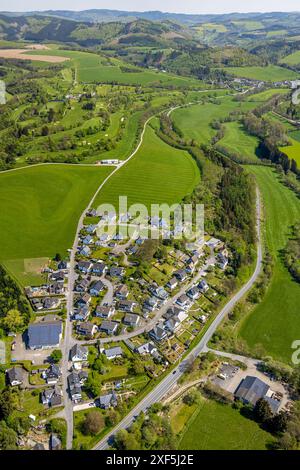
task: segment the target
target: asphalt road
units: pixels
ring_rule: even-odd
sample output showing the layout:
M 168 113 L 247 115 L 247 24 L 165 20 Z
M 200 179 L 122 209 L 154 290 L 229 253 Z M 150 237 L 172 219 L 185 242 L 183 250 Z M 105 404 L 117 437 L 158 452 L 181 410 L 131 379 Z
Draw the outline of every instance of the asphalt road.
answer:
M 135 418 L 140 412 L 145 411 L 153 404 L 160 401 L 172 388 L 180 377 L 184 372 L 186 363 L 192 358 L 207 350 L 207 344 L 218 327 L 224 318 L 252 287 L 256 281 L 261 271 L 262 263 L 262 255 L 261 232 L 260 228 L 261 220 L 261 212 L 260 195 L 257 188 L 256 218 L 257 220 L 257 257 L 255 269 L 251 277 L 248 281 L 229 301 L 223 308 L 208 328 L 204 335 L 195 347 L 176 368 L 161 381 L 135 408 L 109 433 L 95 446 L 93 450 L 103 450 L 108 448 L 114 436 L 119 430 L 128 428 Z

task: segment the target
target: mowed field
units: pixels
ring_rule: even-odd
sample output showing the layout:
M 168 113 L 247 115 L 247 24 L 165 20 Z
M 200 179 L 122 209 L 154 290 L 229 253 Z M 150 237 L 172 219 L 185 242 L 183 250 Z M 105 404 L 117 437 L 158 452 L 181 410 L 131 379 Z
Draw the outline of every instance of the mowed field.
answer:
M 27 266 L 30 258 L 37 258 L 53 256 L 58 252 L 63 254 L 72 244 L 79 217 L 98 187 L 112 169 L 108 167 L 84 167 L 54 164 L 55 165 L 43 165 L 0 174 L 0 247 L 0 260 L 10 260 L 10 267 L 15 266 L 18 271 L 22 265 L 19 261 L 12 264 L 11 260 L 27 260 Z
M 180 87 L 188 87 L 195 86 L 200 88 L 203 86 L 200 81 L 190 78 L 179 77 L 171 74 L 149 70 L 128 65 L 117 59 L 106 59 L 96 54 L 78 51 L 68 51 L 56 49 L 52 49 L 48 51 L 32 51 L 31 54 L 37 55 L 46 54 L 50 56 L 61 56 L 70 59 L 69 64 L 74 64 L 77 70 L 77 80 L 83 82 L 109 83 L 113 82 L 123 84 L 134 85 L 138 84 L 143 85 L 159 84 L 170 85 L 174 85 Z M 124 67 L 131 70 L 121 69 Z
M 221 404 L 211 400 L 205 400 L 203 399 L 198 407 L 199 412 L 196 411 L 188 423 L 179 445 L 179 450 L 265 450 L 274 440 L 270 434 L 262 430 L 257 423 L 248 419 L 240 414 L 238 410 L 234 410 L 231 406 Z
M 286 154 L 289 158 L 290 159 L 294 159 L 296 162 L 299 169 L 300 165 L 300 143 L 299 141 L 294 139 L 289 136 L 289 140 L 291 141 L 291 145 L 283 147 L 280 148 L 280 150 Z
M 99 195 L 94 204 L 95 207 L 102 203 L 109 203 L 114 204 L 117 208 L 119 195 L 126 195 L 128 198 L 128 204 L 139 203 L 144 204 L 149 208 L 152 203 L 166 203 L 170 204 L 180 202 L 183 197 L 193 191 L 193 189 L 200 180 L 200 175 L 199 170 L 195 162 L 187 152 L 176 149 L 168 145 L 156 136 L 155 132 L 148 124 L 145 134 L 143 143 L 136 155 L 115 175 L 109 180 Z
M 293 192 L 281 184 L 275 172 L 271 168 L 254 166 L 248 168 L 256 177 L 264 202 L 266 221 L 266 239 L 267 245 L 274 259 L 275 264 L 271 283 L 263 300 L 241 324 L 239 335 L 252 347 L 262 345 L 267 355 L 271 355 L 275 359 L 281 360 L 287 363 L 291 362 L 291 345 L 294 340 L 300 337 L 300 285 L 291 278 L 281 259 L 280 252 L 285 246 L 290 233 L 291 226 L 300 220 L 300 201 Z
M 257 104 L 254 102 L 238 102 L 229 96 L 228 97 L 220 98 L 220 104 L 208 103 L 202 104 L 198 104 L 185 108 L 175 110 L 170 116 L 176 125 L 183 133 L 186 138 L 195 140 L 199 143 L 208 142 L 216 134 L 216 130 L 212 129 L 211 122 L 215 119 L 223 118 L 226 116 L 232 111 L 241 109 L 245 111 L 253 109 Z
M 244 130 L 243 125 L 238 122 L 231 122 L 225 124 L 226 131 L 225 132 L 225 136 L 218 142 L 217 147 L 222 147 L 236 155 L 240 155 L 240 161 L 247 163 L 255 162 L 259 159 L 256 155 L 256 150 L 260 141 L 254 136 L 247 134 Z
M 278 66 L 272 65 L 264 67 L 257 66 L 235 67 L 226 67 L 225 70 L 229 73 L 237 77 L 253 79 L 253 80 L 272 81 L 272 82 L 286 80 L 290 80 L 299 78 L 299 74 L 291 70 Z
M 295 66 L 300 64 L 300 51 L 297 51 L 283 58 L 282 63 L 286 64 L 290 66 Z

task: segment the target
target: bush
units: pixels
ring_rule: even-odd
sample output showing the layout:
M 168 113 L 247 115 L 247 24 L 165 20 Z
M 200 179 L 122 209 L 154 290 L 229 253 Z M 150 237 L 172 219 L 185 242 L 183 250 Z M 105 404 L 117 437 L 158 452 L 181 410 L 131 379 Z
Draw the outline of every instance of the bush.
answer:
M 100 412 L 96 410 L 93 410 L 88 413 L 87 414 L 84 421 L 82 425 L 82 430 L 83 434 L 88 435 L 94 435 L 98 433 L 104 426 L 104 421 L 103 417 Z

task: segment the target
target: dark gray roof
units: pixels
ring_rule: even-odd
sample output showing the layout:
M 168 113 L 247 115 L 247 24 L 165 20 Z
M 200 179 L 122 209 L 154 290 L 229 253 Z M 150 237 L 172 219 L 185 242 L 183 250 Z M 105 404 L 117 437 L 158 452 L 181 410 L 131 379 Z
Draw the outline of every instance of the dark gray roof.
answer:
M 269 389 L 269 386 L 261 380 L 259 378 L 251 376 L 247 376 L 240 384 L 235 394 L 236 397 L 241 399 L 246 402 L 255 405 L 257 401 L 261 398 L 265 396 Z
M 7 375 L 10 383 L 11 383 L 14 381 L 18 381 L 22 382 L 23 380 L 23 373 L 21 368 L 13 367 L 7 371 Z
M 28 343 L 30 348 L 35 347 L 50 346 L 54 346 L 59 343 L 60 335 L 62 332 L 62 324 L 59 320 L 54 322 L 42 322 L 29 325 L 28 330 Z
M 124 354 L 123 353 L 123 351 L 121 347 L 116 346 L 108 349 L 104 351 L 104 353 L 108 358 L 116 356 Z

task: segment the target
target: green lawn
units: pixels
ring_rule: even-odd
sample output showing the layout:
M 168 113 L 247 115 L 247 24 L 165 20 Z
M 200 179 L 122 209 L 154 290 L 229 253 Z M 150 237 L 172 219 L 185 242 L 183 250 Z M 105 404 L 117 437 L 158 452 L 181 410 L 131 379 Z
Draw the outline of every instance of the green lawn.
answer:
M 274 440 L 270 434 L 264 431 L 254 422 L 241 415 L 239 411 L 234 409 L 229 405 L 225 405 L 209 400 L 202 399 L 200 404 L 198 414 L 192 416 L 183 435 L 179 445 L 179 450 L 265 450 L 268 446 Z
M 143 143 L 136 155 L 115 175 L 111 179 L 105 186 L 96 200 L 94 206 L 103 203 L 109 203 L 113 204 L 117 207 L 119 194 L 128 196 L 128 204 L 139 203 L 144 204 L 149 208 L 151 203 L 173 203 L 180 202 L 184 196 L 190 193 L 199 181 L 200 177 L 198 168 L 195 162 L 187 152 L 176 149 L 168 145 L 158 138 L 152 128 L 149 125 L 146 130 Z
M 289 93 L 290 90 L 286 88 L 271 88 L 261 92 L 251 95 L 247 98 L 248 101 L 263 102 L 269 100 L 272 96 L 280 94 L 285 94 Z
M 272 281 L 263 300 L 244 321 L 241 326 L 239 334 L 252 347 L 262 345 L 268 355 L 288 363 L 291 359 L 291 345 L 294 340 L 300 337 L 300 317 L 299 313 L 300 297 L 300 285 L 293 281 L 283 264 L 280 257 L 280 251 L 285 247 L 290 231 L 291 226 L 300 220 L 300 201 L 293 192 L 281 184 L 275 172 L 270 168 L 254 166 L 248 168 L 256 177 L 264 201 L 266 220 L 266 241 L 269 249 L 274 258 L 275 263 Z
M 300 64 L 300 51 L 297 51 L 283 58 L 282 62 L 290 66 L 295 66 Z
M 272 82 L 286 80 L 295 79 L 299 78 L 299 74 L 293 71 L 279 66 L 274 65 L 270 65 L 265 67 L 257 66 L 235 67 L 226 67 L 224 70 L 233 75 L 237 77 L 247 78 L 257 80 L 268 81 Z
M 63 253 L 71 246 L 79 217 L 99 185 L 112 169 L 107 167 L 80 167 L 64 165 L 43 165 L 0 174 L 0 224 L 1 228 L 0 237 L 1 248 L 0 255 L 0 260 L 16 260 L 52 256 L 57 252 Z
M 194 139 L 199 143 L 208 142 L 216 134 L 216 130 L 213 129 L 210 124 L 215 119 L 219 119 L 228 116 L 230 112 L 237 110 L 242 110 L 246 111 L 252 109 L 257 105 L 253 102 L 240 102 L 234 101 L 232 97 L 229 96 L 224 98 L 220 98 L 220 104 L 208 103 L 195 105 L 188 107 L 175 110 L 171 115 L 172 119 L 176 125 L 183 133 L 186 138 L 190 139 Z
M 256 155 L 256 150 L 259 143 L 259 139 L 246 133 L 244 129 L 242 124 L 238 122 L 231 122 L 225 124 L 226 131 L 225 132 L 225 136 L 218 142 L 217 146 L 223 147 L 230 152 L 236 155 L 240 155 L 240 161 L 246 163 L 257 162 L 258 158 Z
M 289 158 L 290 159 L 294 159 L 296 162 L 298 167 L 300 167 L 300 143 L 299 141 L 294 139 L 289 136 L 289 140 L 290 140 L 292 145 L 283 147 L 280 148 L 280 150 L 286 154 Z

